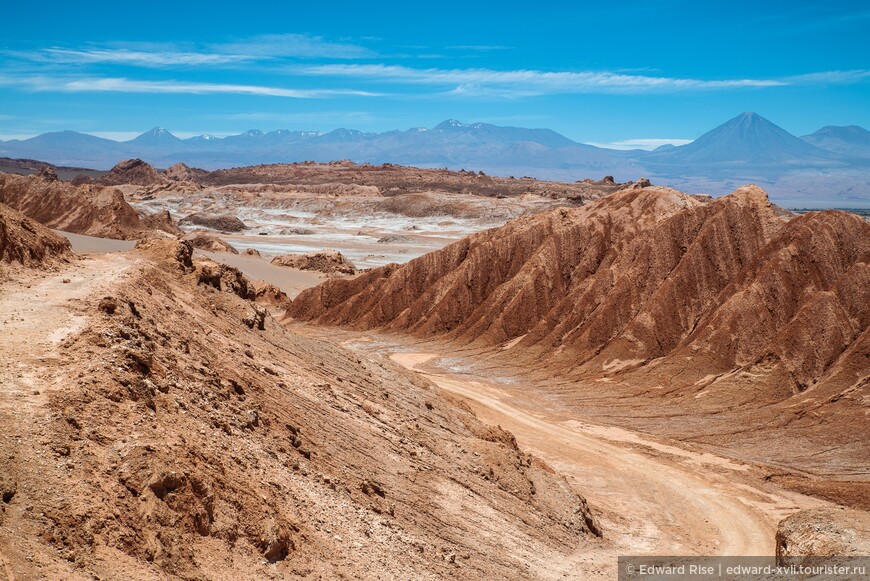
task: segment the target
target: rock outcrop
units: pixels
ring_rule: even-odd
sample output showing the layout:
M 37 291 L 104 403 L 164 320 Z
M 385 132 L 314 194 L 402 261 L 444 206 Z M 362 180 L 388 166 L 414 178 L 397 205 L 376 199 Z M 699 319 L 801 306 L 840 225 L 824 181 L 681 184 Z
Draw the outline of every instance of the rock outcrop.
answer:
M 225 241 L 213 235 L 201 232 L 194 232 L 184 238 L 194 247 L 203 250 L 214 252 L 227 252 L 233 254 L 239 254 L 238 250 Z
M 182 230 L 177 226 L 168 210 L 163 210 L 154 213 L 142 215 L 141 217 L 143 225 L 147 228 L 158 230 L 177 236 L 182 235 Z
M 285 307 L 289 302 L 288 295 L 279 288 L 272 284 L 262 281 L 257 281 L 254 283 L 255 289 L 255 301 L 259 303 L 265 304 L 278 307 Z
M 870 512 L 839 508 L 823 508 L 804 510 L 790 516 L 779 523 L 776 534 L 776 554 L 777 564 L 781 566 L 799 565 L 815 557 L 842 557 L 870 555 Z
M 422 336 L 444 336 L 464 344 L 497 346 L 522 336 L 521 350 L 559 365 L 561 369 L 598 368 L 616 359 L 636 361 L 635 366 L 686 350 L 708 352 L 726 366 L 735 367 L 764 363 L 790 389 L 801 391 L 822 377 L 841 356 L 853 357 L 848 348 L 870 325 L 870 287 L 864 284 L 870 274 L 870 225 L 855 215 L 835 211 L 811 213 L 786 223 L 775 215 L 763 191 L 750 186 L 709 203 L 672 191 L 648 187 L 624 190 L 581 209 L 563 209 L 515 221 L 499 229 L 478 234 L 401 266 L 391 265 L 367 273 L 355 279 L 330 281 L 300 294 L 288 312 L 289 317 L 357 328 L 409 332 Z
M 58 181 L 59 179 L 54 167 L 47 165 L 41 168 L 36 172 L 35 176 L 51 181 Z
M 171 181 L 180 182 L 192 182 L 196 183 L 199 179 L 209 174 L 206 170 L 189 167 L 183 163 L 177 163 L 167 168 L 162 174 Z
M 117 185 L 131 185 L 148 186 L 163 185 L 167 183 L 167 178 L 151 165 L 140 159 L 130 159 L 118 163 L 106 174 L 95 181 L 102 185 L 112 186 Z
M 32 268 L 44 266 L 57 262 L 66 262 L 72 259 L 72 253 L 69 241 L 53 232 L 44 226 L 1 203 L 0 204 L 0 271 L 4 264 L 17 264 Z
M 271 260 L 272 264 L 303 270 L 307 270 L 316 271 L 329 274 L 339 274 L 352 275 L 356 273 L 356 266 L 343 255 L 339 252 L 334 250 L 325 250 L 316 253 L 296 254 L 289 254 L 276 257 Z
M 224 232 L 239 232 L 245 229 L 246 225 L 236 216 L 221 214 L 214 214 L 197 212 L 189 215 L 181 220 L 181 224 L 191 224 L 205 227 Z
M 115 239 L 129 239 L 138 237 L 147 228 L 142 222 L 137 212 L 126 202 L 122 193 L 115 188 L 90 185 L 78 186 L 49 178 L 0 173 L 0 203 L 4 203 L 31 218 L 49 227 L 75 233 Z

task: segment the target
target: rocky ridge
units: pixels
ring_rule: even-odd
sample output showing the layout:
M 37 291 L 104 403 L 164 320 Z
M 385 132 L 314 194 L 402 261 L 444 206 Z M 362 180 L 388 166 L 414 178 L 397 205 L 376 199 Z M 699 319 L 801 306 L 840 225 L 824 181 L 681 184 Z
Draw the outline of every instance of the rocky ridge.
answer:
M 338 346 L 290 333 L 251 300 L 255 288 L 234 269 L 192 259 L 192 248 L 185 243 L 151 240 L 138 244 L 128 277 L 112 279 L 94 263 L 70 275 L 98 277 L 100 290 L 67 307 L 74 311 L 44 316 L 75 316 L 84 322 L 55 349 L 50 370 L 34 360 L 30 370 L 33 383 L 45 391 L 41 404 L 10 407 L 0 398 L 5 453 L 0 460 L 4 496 L 0 511 L 0 550 L 20 576 L 163 578 L 289 577 L 360 578 L 395 576 L 414 578 L 474 577 L 524 579 L 595 543 L 600 530 L 585 501 L 547 466 L 520 451 L 510 433 L 482 424 L 468 410 L 426 381 L 382 359 L 365 359 Z M 106 255 L 97 259 L 114 264 L 118 258 Z
M 167 184 L 168 179 L 162 173 L 146 162 L 140 159 L 132 159 L 122 161 L 117 164 L 105 175 L 97 179 L 96 183 L 109 186 L 120 185 L 129 185 L 150 186 Z
M 749 185 L 713 202 L 662 188 L 625 189 L 578 209 L 565 208 L 513 221 L 501 228 L 474 235 L 403 265 L 389 265 L 348 280 L 331 280 L 300 294 L 289 307 L 286 319 L 435 338 L 478 351 L 476 358 L 542 378 L 572 378 L 575 388 L 558 390 L 564 402 L 584 402 L 584 410 L 606 417 L 630 415 L 634 424 L 670 435 L 733 443 L 735 417 L 762 409 L 767 431 L 787 426 L 806 448 L 770 450 L 759 433 L 745 433 L 746 452 L 766 460 L 819 468 L 861 463 L 866 438 L 844 427 L 861 416 L 870 377 L 870 224 L 855 215 L 836 211 L 815 212 L 787 221 L 780 218 L 762 190 Z M 610 400 L 591 405 L 586 383 L 612 383 Z M 653 416 L 640 410 L 642 401 L 671 411 Z M 843 430 L 825 430 L 824 424 L 834 418 Z M 759 417 L 743 421 L 749 427 L 763 420 Z M 829 454 L 812 454 L 828 443 Z M 679 423 L 673 416 L 695 413 Z
M 33 175 L 27 176 L 0 173 L 0 202 L 51 228 L 87 235 L 116 239 L 128 239 L 137 237 L 148 229 L 142 222 L 139 215 L 126 201 L 122 193 L 115 188 L 90 185 L 77 186 L 51 177 Z
M 37 222 L 28 218 L 4 204 L 0 203 L 0 271 L 7 265 L 14 264 L 32 268 L 42 267 L 58 262 L 69 262 L 72 258 L 72 251 L 68 241 Z

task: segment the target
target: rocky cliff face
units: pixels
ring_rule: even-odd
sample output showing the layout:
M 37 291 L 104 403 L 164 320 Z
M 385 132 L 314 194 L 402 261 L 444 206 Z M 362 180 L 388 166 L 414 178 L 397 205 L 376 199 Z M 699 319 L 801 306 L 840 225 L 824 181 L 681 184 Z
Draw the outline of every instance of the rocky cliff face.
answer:
M 76 233 L 115 239 L 128 239 L 136 236 L 146 229 L 143 225 L 137 212 L 126 202 L 122 193 L 115 188 L 90 185 L 79 186 L 49 178 L 36 176 L 23 176 L 0 173 L 0 201 L 48 227 Z
M 401 266 L 390 265 L 349 280 L 331 280 L 300 294 L 286 311 L 289 319 L 449 340 L 474 349 L 488 365 L 509 367 L 531 377 L 572 380 L 554 391 L 561 400 L 599 418 L 631 416 L 630 425 L 674 436 L 735 445 L 735 426 L 743 426 L 746 453 L 762 459 L 837 470 L 860 463 L 867 440 L 846 426 L 864 416 L 870 367 L 870 224 L 855 215 L 836 211 L 815 212 L 786 221 L 778 217 L 763 191 L 750 185 L 712 202 L 661 188 L 626 189 L 578 209 L 561 209 L 513 221 L 501 228 L 477 234 Z M 769 447 L 761 432 L 791 429 L 794 446 Z
M 563 370 L 600 370 L 612 361 L 632 361 L 635 366 L 685 350 L 708 352 L 726 366 L 737 367 L 766 361 L 781 372 L 795 390 L 805 389 L 839 360 L 870 323 L 867 277 L 870 258 L 870 224 L 849 213 L 815 212 L 787 222 L 777 217 L 763 190 L 749 186 L 710 203 L 660 187 L 624 190 L 581 209 L 562 209 L 510 223 L 503 228 L 478 234 L 402 266 L 390 265 L 350 280 L 335 280 L 301 293 L 288 311 L 288 317 L 322 323 L 444 337 L 468 344 L 494 347 L 520 337 L 518 345 L 531 358 L 549 360 Z
M 18 264 L 29 267 L 38 267 L 57 261 L 69 261 L 72 257 L 70 243 L 64 238 L 57 235 L 47 228 L 3 204 L 0 204 L 0 271 L 4 264 Z

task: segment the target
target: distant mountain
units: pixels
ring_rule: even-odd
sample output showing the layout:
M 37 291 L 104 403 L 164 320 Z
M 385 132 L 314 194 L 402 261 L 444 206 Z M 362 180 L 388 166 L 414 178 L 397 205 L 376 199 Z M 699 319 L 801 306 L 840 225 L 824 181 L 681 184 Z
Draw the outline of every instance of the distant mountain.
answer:
M 5 141 L 0 148 L 0 154 L 8 157 L 41 159 L 57 165 L 106 168 L 111 167 L 113 163 L 107 164 L 107 160 L 131 157 L 126 152 L 125 144 L 111 140 L 72 131 L 46 133 L 29 139 Z
M 825 165 L 839 157 L 830 152 L 820 149 L 793 135 L 754 112 L 746 112 L 717 127 L 688 144 L 663 151 L 658 150 L 646 157 L 649 161 L 661 163 L 687 165 L 703 164 L 724 165 L 751 165 L 756 166 L 768 164 L 787 165 L 805 164 Z
M 509 143 L 526 142 L 531 142 L 540 144 L 550 148 L 557 148 L 574 146 L 579 144 L 550 129 L 531 129 L 505 126 L 505 127 L 482 123 L 464 124 L 452 118 L 439 124 L 429 132 L 429 137 L 453 139 L 457 138 L 482 141 L 497 141 Z
M 567 181 L 611 175 L 618 181 L 635 180 L 641 176 L 685 191 L 723 194 L 749 182 L 765 186 L 777 201 L 797 207 L 870 207 L 870 155 L 865 155 L 868 132 L 858 127 L 825 128 L 802 140 L 755 113 L 743 113 L 684 146 L 664 146 L 652 151 L 637 150 L 617 151 L 579 143 L 548 129 L 533 129 L 447 120 L 429 129 L 420 127 L 376 133 L 343 128 L 329 132 L 281 130 L 266 132 L 256 129 L 223 138 L 205 135 L 182 140 L 159 126 L 125 143 L 69 131 L 45 134 L 31 139 L 0 142 L 0 156 L 40 159 L 57 164 L 109 169 L 122 159 L 139 158 L 160 168 L 180 162 L 201 168 L 214 169 L 260 164 L 312 161 L 324 162 L 346 159 L 359 163 L 381 163 L 474 170 L 502 176 L 529 176 Z
M 160 127 L 156 127 L 148 131 L 131 140 L 124 143 L 136 147 L 142 147 L 162 149 L 179 147 L 183 141 L 164 128 Z
M 817 147 L 844 155 L 863 157 L 870 157 L 870 131 L 858 126 L 851 125 L 849 126 L 826 126 L 809 135 L 803 136 L 803 140 Z

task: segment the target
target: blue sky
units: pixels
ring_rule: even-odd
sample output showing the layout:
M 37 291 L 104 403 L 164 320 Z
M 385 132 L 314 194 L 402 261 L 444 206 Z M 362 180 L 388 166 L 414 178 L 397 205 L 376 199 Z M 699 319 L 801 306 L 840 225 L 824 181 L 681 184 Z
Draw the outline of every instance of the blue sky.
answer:
M 743 111 L 753 110 L 799 136 L 825 125 L 870 124 L 870 6 L 865 2 L 694 1 L 672 0 L 537 3 L 521 2 L 482 3 L 445 1 L 422 5 L 406 2 L 165 2 L 98 4 L 67 2 L 16 2 L 4 7 L 4 23 L 0 46 L 0 139 L 68 129 L 125 139 L 159 124 L 180 136 L 238 133 L 248 129 L 330 130 L 340 127 L 377 131 L 434 125 L 446 119 L 553 129 L 575 140 L 601 144 L 693 138 Z

